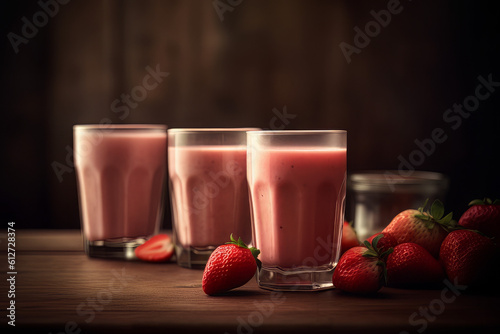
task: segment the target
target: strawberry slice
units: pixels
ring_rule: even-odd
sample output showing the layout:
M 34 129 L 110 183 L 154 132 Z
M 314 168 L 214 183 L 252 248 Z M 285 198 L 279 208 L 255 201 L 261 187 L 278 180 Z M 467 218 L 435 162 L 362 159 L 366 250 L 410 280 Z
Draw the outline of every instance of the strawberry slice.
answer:
M 139 246 L 135 249 L 135 255 L 141 260 L 149 262 L 165 262 L 169 260 L 172 256 L 174 251 L 174 246 L 169 235 L 165 234 L 159 234 L 154 236 L 147 241 L 143 244 Z

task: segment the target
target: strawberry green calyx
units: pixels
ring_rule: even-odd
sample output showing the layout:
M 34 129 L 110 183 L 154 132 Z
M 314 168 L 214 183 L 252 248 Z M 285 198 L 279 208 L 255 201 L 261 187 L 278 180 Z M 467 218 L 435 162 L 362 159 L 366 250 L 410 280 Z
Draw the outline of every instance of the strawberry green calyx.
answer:
M 381 266 L 383 274 L 381 278 L 386 286 L 387 283 L 387 274 L 386 261 L 389 254 L 393 252 L 393 248 L 392 247 L 385 251 L 381 253 L 381 252 L 377 245 L 380 239 L 384 237 L 384 235 L 380 234 L 373 239 L 371 244 L 366 239 L 363 244 L 367 249 L 362 256 L 365 257 L 372 257 L 378 259 L 376 265 Z
M 363 244 L 368 250 L 363 254 L 363 256 L 368 257 L 376 257 L 381 259 L 385 259 L 385 257 L 389 255 L 393 250 L 394 249 L 390 248 L 384 252 L 381 253 L 379 248 L 378 245 L 379 240 L 385 236 L 381 234 L 380 234 L 373 239 L 371 245 L 369 241 L 365 240 Z
M 469 204 L 469 206 L 480 205 L 500 205 L 500 199 L 496 199 L 493 201 L 489 198 L 485 198 L 483 199 L 478 199 L 472 200 Z
M 256 261 L 258 267 L 260 270 L 261 265 L 261 261 L 258 258 L 259 253 L 260 255 L 260 250 L 254 247 L 249 247 L 245 244 L 241 238 L 240 236 L 237 241 L 235 238 L 234 240 L 233 234 L 231 234 L 230 237 L 231 242 L 226 242 L 226 244 L 233 244 L 237 246 L 242 248 L 249 249 L 251 252 Z
M 444 215 L 445 212 L 443 203 L 440 200 L 436 199 L 431 206 L 430 211 L 424 211 L 428 201 L 428 198 L 424 203 L 424 205 L 418 209 L 419 213 L 418 213 L 413 216 L 421 220 L 426 224 L 427 228 L 432 229 L 437 224 L 443 228 L 447 233 L 455 229 L 457 224 L 452 218 L 454 214 L 451 212 L 446 215 Z

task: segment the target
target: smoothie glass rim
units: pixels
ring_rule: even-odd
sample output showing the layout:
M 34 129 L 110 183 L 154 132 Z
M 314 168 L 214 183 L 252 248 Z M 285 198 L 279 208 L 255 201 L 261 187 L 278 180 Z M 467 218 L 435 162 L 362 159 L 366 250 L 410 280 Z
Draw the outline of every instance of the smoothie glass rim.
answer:
M 228 133 L 237 132 L 244 132 L 251 131 L 249 132 L 260 131 L 261 129 L 262 128 L 252 127 L 244 127 L 240 128 L 170 128 L 166 131 L 173 134 L 178 133 L 188 134 L 191 133 L 195 134 L 208 133 L 223 133 L 230 132 Z
M 314 135 L 321 134 L 342 134 L 347 133 L 347 130 L 259 130 L 255 131 L 248 131 L 253 135 L 306 135 L 310 134 Z
M 161 124 L 141 124 L 83 124 L 73 125 L 73 130 L 76 131 L 126 131 L 156 130 L 161 131 L 167 131 L 168 129 L 167 125 Z

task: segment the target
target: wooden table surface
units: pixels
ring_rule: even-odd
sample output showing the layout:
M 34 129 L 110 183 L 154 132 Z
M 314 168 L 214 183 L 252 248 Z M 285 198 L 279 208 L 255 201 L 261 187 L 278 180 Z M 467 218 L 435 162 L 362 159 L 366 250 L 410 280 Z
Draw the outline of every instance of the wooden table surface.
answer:
M 76 230 L 16 230 L 15 298 L 7 298 L 10 287 L 4 278 L 1 293 L 3 311 L 12 299 L 16 308 L 15 329 L 30 333 L 175 333 L 301 333 L 442 333 L 490 333 L 500 328 L 499 293 L 475 292 L 468 289 L 453 289 L 446 287 L 434 290 L 408 290 L 384 288 L 375 296 L 353 296 L 334 290 L 315 292 L 295 292 L 279 293 L 258 289 L 255 280 L 225 296 L 211 297 L 204 294 L 201 288 L 202 271 L 181 268 L 174 263 L 153 264 L 136 261 L 109 260 L 88 258 L 83 252 L 80 232 Z M 4 233 L 0 237 L 5 275 L 9 279 L 7 264 L 7 241 Z M 3 314 L 0 327 L 3 334 L 14 329 L 8 323 L 9 319 Z

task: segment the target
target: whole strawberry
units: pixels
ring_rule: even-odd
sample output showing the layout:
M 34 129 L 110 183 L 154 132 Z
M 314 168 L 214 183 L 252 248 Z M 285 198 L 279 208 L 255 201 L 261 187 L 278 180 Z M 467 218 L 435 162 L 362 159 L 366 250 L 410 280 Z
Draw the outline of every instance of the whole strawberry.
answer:
M 444 278 L 444 273 L 439 261 L 430 254 L 426 249 L 419 245 L 414 243 L 403 243 L 396 246 L 391 254 L 387 257 L 387 282 L 389 287 L 414 288 L 418 288 L 438 285 Z
M 260 262 L 257 258 L 260 252 L 259 250 L 253 247 L 249 248 L 240 238 L 236 241 L 231 234 L 230 239 L 231 241 L 216 248 L 212 253 L 208 260 L 204 270 L 202 281 L 202 288 L 205 293 L 209 295 L 214 295 L 222 293 L 241 286 L 247 283 L 254 275 L 256 271 L 258 262 Z
M 345 253 L 347 250 L 353 247 L 360 246 L 360 243 L 358 238 L 356 232 L 351 223 L 344 221 L 343 225 L 343 229 L 341 243 L 341 254 Z
M 381 252 L 384 252 L 390 249 L 390 248 L 394 248 L 397 244 L 396 240 L 391 234 L 387 233 L 378 232 L 369 237 L 367 240 L 370 244 L 372 243 L 373 239 L 380 235 L 382 235 L 377 244 Z
M 453 231 L 446 237 L 441 246 L 440 253 L 440 260 L 445 270 L 447 277 L 453 283 L 460 285 L 473 285 L 483 281 L 486 281 L 490 273 L 490 269 L 496 269 L 497 264 L 492 263 L 495 256 L 495 247 L 491 239 L 474 231 L 463 229 Z
M 391 234 L 396 240 L 398 244 L 410 242 L 415 243 L 423 247 L 436 258 L 439 256 L 439 251 L 441 244 L 448 232 L 452 230 L 456 225 L 452 218 L 452 212 L 444 216 L 444 207 L 442 201 L 435 200 L 431 207 L 430 212 L 423 212 L 427 202 L 422 207 L 417 210 L 411 209 L 406 210 L 396 215 L 386 228 L 381 232 Z
M 392 249 L 381 253 L 379 248 L 377 247 L 377 243 L 382 236 L 377 236 L 370 245 L 366 240 L 363 246 L 359 246 L 351 248 L 342 255 L 334 271 L 332 281 L 335 287 L 340 290 L 353 293 L 375 293 L 381 288 L 385 281 L 386 274 L 385 265 L 385 259 Z
M 474 200 L 469 203 L 470 207 L 460 218 L 458 224 L 468 229 L 477 230 L 494 239 L 493 241 L 498 244 L 500 237 L 500 200 L 491 201 L 488 197 L 483 200 Z

